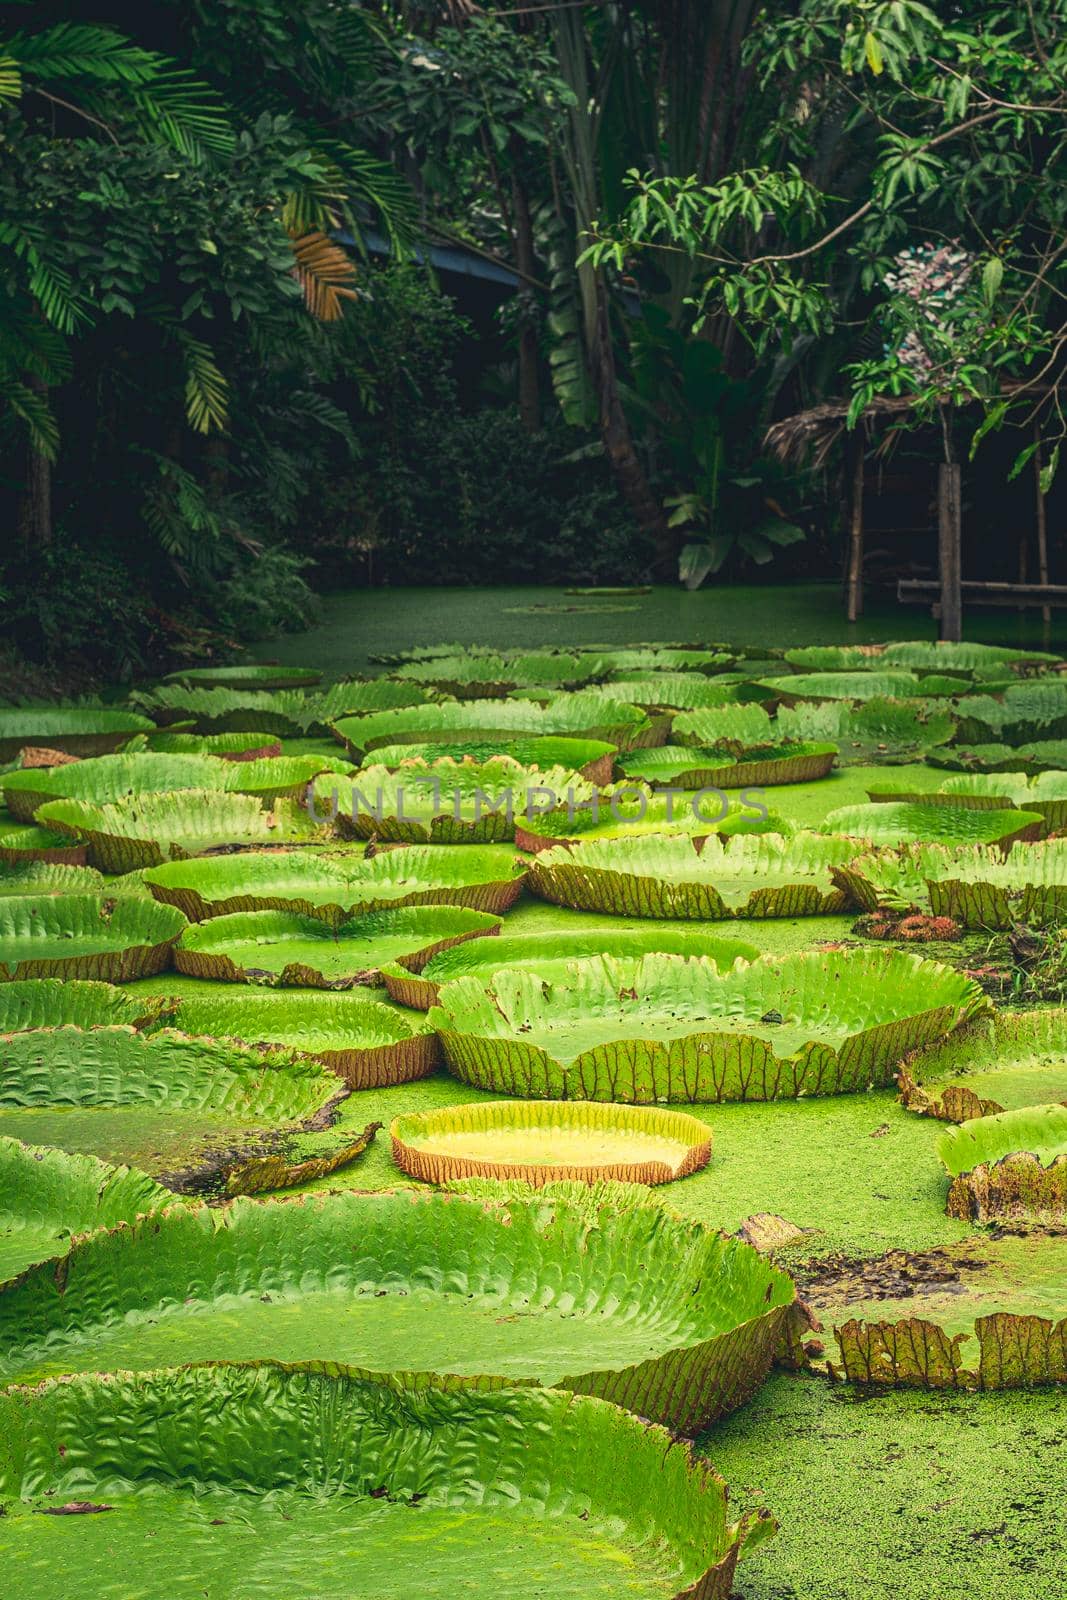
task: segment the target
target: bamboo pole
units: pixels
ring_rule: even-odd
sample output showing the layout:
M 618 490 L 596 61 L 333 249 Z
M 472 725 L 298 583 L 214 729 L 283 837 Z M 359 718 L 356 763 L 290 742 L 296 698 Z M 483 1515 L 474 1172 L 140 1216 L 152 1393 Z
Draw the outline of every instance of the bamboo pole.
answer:
M 961 504 L 961 470 L 958 463 L 942 463 L 939 468 L 938 499 L 939 562 L 941 595 L 940 608 L 940 638 L 945 641 L 960 642 L 962 635 L 961 558 L 962 527 Z

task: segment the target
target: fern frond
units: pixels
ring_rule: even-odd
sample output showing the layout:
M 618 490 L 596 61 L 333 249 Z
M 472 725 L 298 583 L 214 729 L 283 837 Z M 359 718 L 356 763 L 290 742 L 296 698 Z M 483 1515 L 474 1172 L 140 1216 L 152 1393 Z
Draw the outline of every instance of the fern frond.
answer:
M 214 91 L 183 69 L 162 66 L 148 84 L 135 87 L 130 97 L 137 114 L 136 119 L 148 137 L 160 136 L 181 153 L 192 159 L 199 159 L 206 150 L 219 155 L 228 153 L 234 148 L 234 134 L 225 114 L 223 101 Z
M 136 84 L 149 83 L 159 70 L 161 58 L 135 45 L 118 31 L 105 26 L 72 22 L 60 22 L 36 34 L 18 33 L 7 42 L 7 52 L 27 74 L 37 78 L 66 78 L 89 77 L 104 81 Z
M 343 313 L 343 301 L 356 298 L 356 291 L 352 285 L 356 277 L 355 266 L 343 248 L 317 230 L 291 239 L 295 263 L 293 271 L 302 288 L 306 306 L 313 316 L 322 321 L 337 321 Z

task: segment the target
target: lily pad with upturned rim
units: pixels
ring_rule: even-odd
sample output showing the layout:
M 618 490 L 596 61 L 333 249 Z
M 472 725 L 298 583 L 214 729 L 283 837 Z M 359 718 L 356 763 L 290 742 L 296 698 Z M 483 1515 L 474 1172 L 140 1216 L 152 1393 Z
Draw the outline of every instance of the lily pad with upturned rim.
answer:
M 739 1554 L 775 1529 L 769 1514 L 729 1522 L 726 1485 L 708 1464 L 695 1462 L 685 1445 L 598 1400 L 522 1389 L 452 1394 L 322 1365 L 304 1373 L 263 1365 L 83 1379 L 0 1399 L 5 1434 L 0 1481 L 8 1511 L 0 1541 L 11 1570 L 61 1571 L 73 1536 L 79 1561 L 63 1581 L 64 1600 L 99 1600 L 116 1578 L 144 1562 L 146 1527 L 156 1570 L 181 1574 L 198 1593 L 219 1591 L 239 1600 L 265 1589 L 348 1600 L 357 1564 L 361 1589 L 386 1599 L 450 1600 L 463 1587 L 473 1600 L 536 1600 L 550 1571 L 554 1600 L 727 1600 Z M 38 1514 L 89 1494 L 87 1507 L 111 1513 L 68 1518 Z M 58 1460 L 52 1497 L 44 1499 L 37 1462 Z M 78 1440 L 76 1465 L 66 1466 L 62 1452 L 71 1438 Z M 36 1579 L 41 1600 L 59 1592 Z M 128 1418 L 116 1444 L 115 1417 Z
M 435 1036 L 423 1019 L 376 999 L 321 990 L 263 990 L 222 985 L 216 992 L 180 997 L 169 1019 L 182 1032 L 218 1039 L 225 1038 L 255 1048 L 291 1050 L 322 1063 L 354 1089 L 378 1088 L 416 1080 L 431 1074 L 441 1057 Z
M 550 735 L 517 738 L 507 743 L 506 754 L 525 766 L 542 770 L 561 767 L 576 772 L 595 785 L 607 785 L 612 779 L 616 746 L 608 742 Z M 375 746 L 369 761 L 392 771 L 412 760 L 436 761 L 449 756 L 456 761 L 489 762 L 501 756 L 501 744 L 496 741 L 483 742 L 459 737 L 454 741 L 429 742 Z
M 1067 1009 L 1061 1007 L 1026 1012 L 1004 1011 L 919 1054 L 900 1074 L 901 1101 L 908 1110 L 944 1121 L 960 1122 L 1043 1104 L 1067 1104 Z
M 819 827 L 819 832 L 866 840 L 877 846 L 898 846 L 911 843 L 975 844 L 994 845 L 1007 849 L 1018 842 L 1034 840 L 1044 831 L 1044 819 L 1037 813 L 1013 809 L 989 810 L 905 801 L 887 801 L 838 808 L 828 813 Z
M 333 929 L 321 919 L 283 911 L 255 911 L 214 918 L 187 926 L 173 953 L 175 968 L 186 975 L 229 982 L 341 990 L 379 982 L 382 965 L 403 958 L 416 973 L 438 952 L 467 940 L 498 933 L 502 919 L 463 907 L 426 905 L 404 907 L 358 914 Z
M 36 1263 L 54 1259 L 65 1251 L 75 1236 L 133 1221 L 137 1216 L 157 1211 L 174 1201 L 174 1195 L 143 1173 L 124 1166 L 113 1166 L 91 1157 L 25 1144 L 19 1140 L 0 1135 L 0 1285 Z
M 0 1376 L 9 1381 L 104 1367 L 145 1370 L 166 1361 L 277 1359 L 304 1365 L 321 1360 L 407 1374 L 422 1387 L 479 1392 L 510 1382 L 596 1394 L 681 1431 L 694 1431 L 748 1398 L 765 1376 L 796 1296 L 792 1280 L 750 1246 L 675 1216 L 628 1185 L 559 1183 L 534 1194 L 471 1197 L 428 1189 L 338 1193 L 172 1210 L 162 1218 L 87 1240 L 71 1258 L 62 1293 L 50 1271 L 40 1269 L 0 1298 Z
M 498 916 L 517 900 L 526 879 L 526 868 L 509 847 L 497 845 L 428 846 L 413 845 L 384 850 L 371 857 L 339 860 L 301 851 L 223 856 L 171 863 L 145 871 L 142 878 L 156 899 L 180 907 L 191 921 L 243 911 L 276 909 L 317 916 L 336 928 L 357 912 L 420 904 L 463 905 Z
M 255 796 L 208 790 L 191 789 L 162 794 L 132 795 L 123 800 L 97 806 L 78 800 L 55 800 L 38 808 L 39 821 L 83 842 L 91 864 L 106 872 L 121 874 L 223 849 L 291 845 L 322 839 L 324 830 L 294 801 L 282 801 L 268 811 Z
M 411 742 L 446 742 L 454 735 L 457 742 L 494 740 L 508 747 L 515 741 L 532 737 L 561 736 L 601 741 L 623 749 L 661 741 L 662 735 L 640 707 L 599 697 L 596 691 L 581 691 L 552 700 L 544 706 L 520 699 L 473 701 L 428 705 L 336 720 L 332 730 L 356 759 L 377 746 Z
M 260 664 L 239 665 L 219 665 L 196 668 L 182 668 L 168 674 L 163 681 L 189 687 L 218 687 L 236 689 L 260 689 L 309 688 L 322 682 L 322 672 L 314 669 Z
M 80 894 L 42 898 L 12 896 L 0 898 L 0 981 L 40 977 L 94 978 L 116 983 L 161 972 L 169 965 L 171 949 L 187 922 L 176 908 L 133 897 L 111 898 Z
M 759 787 L 816 781 L 831 774 L 838 752 L 836 744 L 796 741 L 736 747 L 731 750 L 667 745 L 636 753 L 622 759 L 619 766 L 625 776 L 655 785 L 671 786 L 685 789 Z
M 807 832 L 786 839 L 772 834 L 739 835 L 722 841 L 714 832 L 698 845 L 685 838 L 658 837 L 582 842 L 570 848 L 558 847 L 541 852 L 531 860 L 529 886 L 538 897 L 576 909 L 642 917 L 709 919 L 776 917 L 823 914 L 842 911 L 848 903 L 847 893 L 832 880 L 831 869 L 856 855 L 856 842 Z
M 604 1100 L 636 1104 L 763 1100 L 856 1091 L 892 1081 L 906 1053 L 942 1037 L 991 1006 L 976 983 L 937 963 L 896 951 L 840 950 L 738 963 L 723 973 L 711 961 L 656 954 L 637 961 L 602 957 L 572 962 L 565 976 L 549 983 L 530 970 L 498 971 L 488 986 L 469 976 L 444 985 L 428 1020 L 438 1031 L 448 1068 L 476 1088 L 527 1098 Z
M 0 709 L 0 761 L 10 761 L 25 747 L 45 747 L 76 756 L 92 756 L 115 750 L 134 734 L 151 731 L 153 724 L 149 719 L 133 712 L 100 707 L 63 708 L 51 706 Z
M 984 1221 L 998 1217 L 1060 1221 L 1067 1217 L 1067 1105 L 1049 1104 L 991 1115 L 957 1125 L 941 1135 L 937 1148 L 951 1180 L 946 1209 L 949 1215 L 966 1220 Z
M 686 1177 L 707 1165 L 711 1155 L 712 1137 L 708 1126 L 690 1115 L 657 1107 L 638 1107 L 544 1100 L 492 1102 L 453 1107 L 396 1117 L 390 1127 L 393 1159 L 410 1177 L 437 1184 L 474 1177 L 523 1181 L 535 1186 L 563 1179 L 592 1183 L 606 1180 L 655 1186 Z
M 37 861 L 59 865 L 82 866 L 86 863 L 87 851 L 83 843 L 73 841 L 68 833 L 30 823 L 18 823 L 0 822 L 0 864 L 13 865 Z
M 440 986 L 462 976 L 480 976 L 487 982 L 497 970 L 527 968 L 543 979 L 561 976 L 568 962 L 585 956 L 604 955 L 635 958 L 655 952 L 704 957 L 725 968 L 738 959 L 755 960 L 760 953 L 756 946 L 737 939 L 706 934 L 702 930 L 662 928 L 653 922 L 638 928 L 558 929 L 551 932 L 509 935 L 506 931 L 494 938 L 492 947 L 479 948 L 472 942 L 466 950 L 455 945 L 432 956 L 427 963 L 413 968 L 406 957 L 385 965 L 382 973 L 389 995 L 402 1004 L 424 1010 L 436 1003 Z

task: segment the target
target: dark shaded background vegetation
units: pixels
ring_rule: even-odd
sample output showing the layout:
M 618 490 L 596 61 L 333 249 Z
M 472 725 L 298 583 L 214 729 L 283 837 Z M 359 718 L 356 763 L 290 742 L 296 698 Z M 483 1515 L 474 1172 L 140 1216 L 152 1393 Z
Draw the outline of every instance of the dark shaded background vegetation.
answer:
M 840 464 L 784 467 L 761 447 L 768 422 L 834 395 L 914 394 L 915 410 L 889 461 L 912 495 L 896 519 L 912 528 L 875 551 L 875 571 L 923 570 L 931 558 L 926 481 L 941 455 L 978 453 L 969 481 L 969 546 L 993 576 L 1012 576 L 1039 473 L 1051 485 L 1062 433 L 1064 41 L 1060 0 L 928 8 L 911 0 L 800 0 L 767 9 L 734 0 L 607 0 L 547 9 L 446 0 L 337 4 L 332 0 L 160 0 L 154 3 L 0 4 L 0 510 L 10 531 L 0 569 L 5 645 L 33 659 L 118 678 L 155 670 L 306 622 L 318 590 L 363 584 L 625 583 L 686 573 L 691 581 L 838 576 L 842 493 Z M 961 293 L 915 301 L 885 288 L 900 251 L 958 241 L 969 263 Z M 509 270 L 512 286 L 430 265 L 434 244 Z M 899 357 L 910 335 L 930 358 L 919 375 Z M 1031 384 L 1006 403 L 1002 379 Z

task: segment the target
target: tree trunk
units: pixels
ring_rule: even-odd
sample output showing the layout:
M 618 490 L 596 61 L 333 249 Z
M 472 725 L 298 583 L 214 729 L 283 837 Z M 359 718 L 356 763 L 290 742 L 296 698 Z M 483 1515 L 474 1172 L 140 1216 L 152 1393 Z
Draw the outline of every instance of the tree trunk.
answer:
M 529 284 L 524 281 L 519 288 L 520 318 L 518 344 L 518 397 L 520 416 L 523 425 L 529 432 L 537 432 L 541 422 L 539 351 L 537 328 L 530 299 L 532 292 Z M 536 274 L 536 260 L 533 228 L 527 192 L 517 175 L 512 178 L 512 194 L 515 229 L 516 264 L 524 279 L 534 278 Z
M 943 641 L 960 642 L 962 635 L 961 562 L 961 470 L 958 463 L 942 463 L 939 468 L 938 497 L 939 556 L 941 597 L 940 606 L 940 637 Z
M 25 479 L 18 506 L 17 520 L 19 535 L 25 551 L 31 555 L 37 550 L 50 547 L 53 541 L 52 470 L 50 461 L 30 443 L 27 447 Z M 38 376 L 27 374 L 25 380 L 27 386 L 46 400 L 48 392 L 46 383 Z
M 675 534 L 669 527 L 661 505 L 653 493 L 635 448 L 631 431 L 620 398 L 605 295 L 602 282 L 598 282 L 595 339 L 589 356 L 598 404 L 601 435 L 606 453 L 620 491 L 631 510 L 641 531 L 652 538 L 656 552 L 654 568 L 668 570 L 672 580 L 676 575 L 678 546 Z

